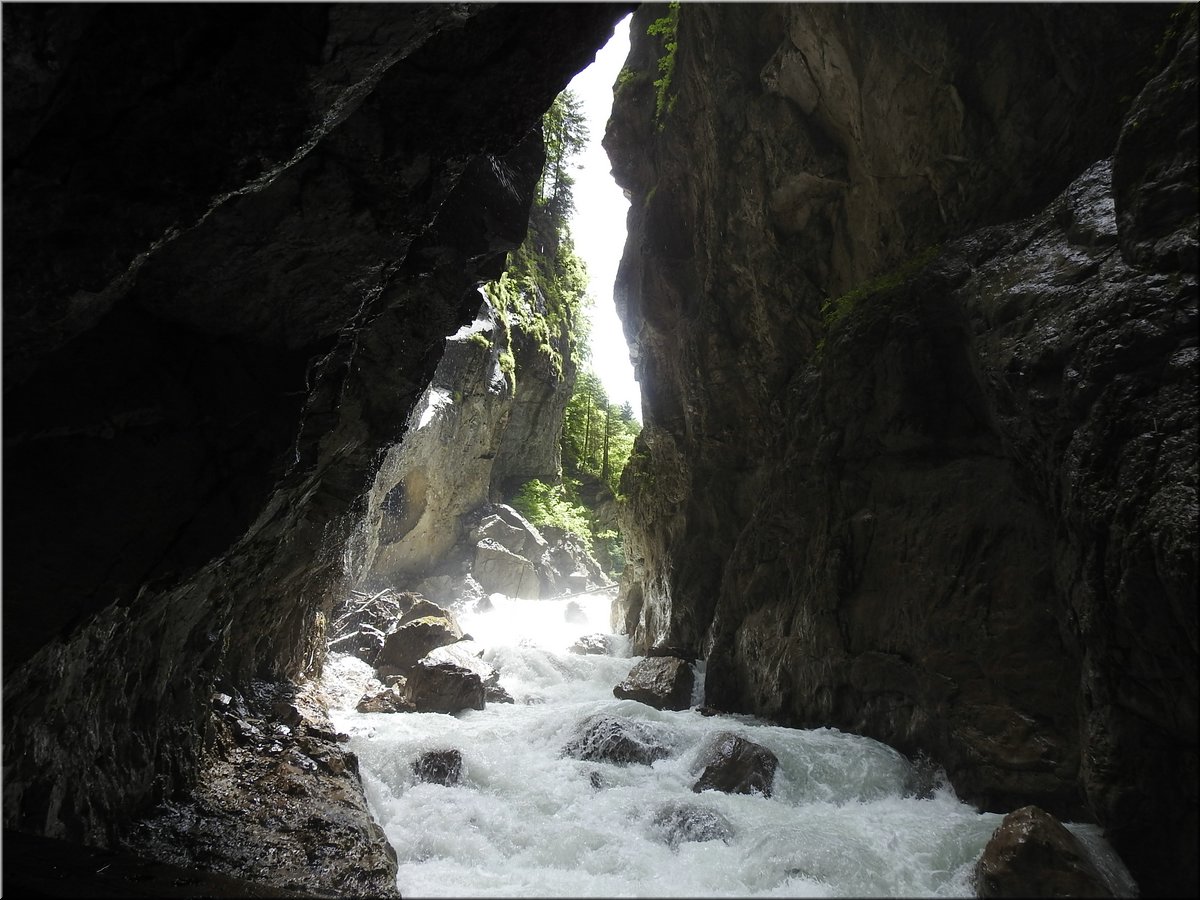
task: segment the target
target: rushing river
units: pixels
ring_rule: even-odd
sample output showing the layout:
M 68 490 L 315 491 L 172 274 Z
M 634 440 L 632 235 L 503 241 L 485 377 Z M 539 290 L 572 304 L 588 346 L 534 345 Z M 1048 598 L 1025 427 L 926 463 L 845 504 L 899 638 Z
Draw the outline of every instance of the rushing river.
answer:
M 370 807 L 399 856 L 398 886 L 404 897 L 752 896 L 971 896 L 971 870 L 1002 815 L 979 812 L 958 800 L 947 786 L 920 800 L 906 790 L 913 770 L 903 755 L 876 741 L 831 729 L 799 730 L 774 726 L 753 718 L 657 710 L 635 701 L 615 699 L 612 690 L 639 658 L 573 654 L 566 650 L 580 635 L 608 630 L 608 595 L 577 598 L 589 621 L 568 624 L 564 601 L 520 601 L 495 596 L 492 612 L 458 614 L 462 627 L 487 649 L 484 659 L 501 671 L 500 683 L 517 701 L 457 714 L 359 714 L 353 708 L 370 667 L 351 657 L 331 656 L 325 677 L 334 721 L 357 753 Z M 729 729 L 771 749 L 780 759 L 772 796 L 693 793 L 695 759 L 709 735 Z M 674 751 L 651 766 L 585 762 L 560 754 L 580 722 L 598 711 L 642 720 Z M 730 839 L 685 842 L 672 849 L 654 823 L 655 811 L 673 801 L 693 802 L 721 814 L 732 827 Z M 453 787 L 417 782 L 410 766 L 423 752 L 454 748 L 462 751 L 463 783 Z M 1092 825 L 1069 825 L 1094 851 L 1125 896 L 1135 890 Z

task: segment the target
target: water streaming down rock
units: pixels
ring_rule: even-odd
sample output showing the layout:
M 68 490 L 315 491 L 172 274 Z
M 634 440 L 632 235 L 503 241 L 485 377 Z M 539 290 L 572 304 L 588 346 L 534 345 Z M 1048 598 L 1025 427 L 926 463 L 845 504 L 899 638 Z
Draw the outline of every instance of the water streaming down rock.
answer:
M 369 804 L 399 857 L 398 887 L 404 896 L 962 896 L 973 894 L 972 870 L 1002 816 L 962 804 L 944 782 L 921 800 L 916 770 L 902 754 L 877 741 L 833 729 L 791 730 L 748 716 L 699 715 L 696 710 L 666 711 L 614 696 L 613 689 L 637 662 L 624 635 L 608 636 L 615 655 L 569 653 L 571 644 L 608 623 L 609 596 L 598 593 L 575 599 L 587 620 L 567 621 L 566 600 L 524 601 L 493 595 L 491 611 L 457 613 L 463 627 L 486 649 L 484 655 L 516 702 L 457 714 L 359 714 L 352 709 L 372 670 L 354 657 L 330 654 L 325 683 L 334 721 L 359 757 Z M 771 796 L 693 791 L 704 750 L 720 732 L 734 732 L 768 748 L 779 758 Z M 630 721 L 669 754 L 647 765 L 598 762 L 564 754 L 564 749 L 598 714 Z M 1099 862 L 1117 896 L 1137 891 L 1092 825 L 1069 825 Z M 427 753 L 452 750 L 461 752 L 461 781 L 451 787 L 422 781 L 413 768 Z

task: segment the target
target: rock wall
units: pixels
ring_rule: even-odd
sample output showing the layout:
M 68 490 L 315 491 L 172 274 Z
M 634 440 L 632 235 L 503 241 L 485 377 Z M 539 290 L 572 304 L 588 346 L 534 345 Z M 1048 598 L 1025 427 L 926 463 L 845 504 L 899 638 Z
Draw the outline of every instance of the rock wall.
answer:
M 1096 817 L 1148 892 L 1194 893 L 1197 777 L 1196 225 L 1195 26 L 1163 7 L 1040 7 L 682 5 L 667 84 L 662 83 L 663 42 L 645 31 L 668 7 L 641 7 L 605 142 L 619 182 L 631 193 L 630 234 L 618 279 L 618 303 L 642 388 L 645 427 L 624 478 L 628 568 L 616 614 L 642 651 L 664 646 L 707 658 L 707 702 L 800 725 L 834 725 L 935 757 L 964 797 L 1001 812 L 1033 802 L 1066 817 Z
M 513 322 L 510 333 L 516 370 L 506 375 L 499 358 L 508 345 L 496 313 L 485 298 L 474 322 L 452 335 L 428 389 L 414 409 L 403 441 L 389 448 L 368 492 L 366 515 L 350 541 L 348 569 L 357 584 L 377 588 L 395 584 L 413 589 L 422 578 L 457 562 L 452 552 L 468 533 L 470 516 L 492 501 L 507 500 L 526 481 L 534 477 L 553 484 L 561 475 L 560 434 L 563 414 L 573 388 L 575 367 L 566 333 L 554 344 L 564 363 L 560 374 L 534 338 Z
M 131 816 L 189 791 L 211 723 L 212 685 L 295 679 L 320 669 L 325 612 L 344 575 L 344 548 L 384 449 L 399 442 L 413 405 L 429 384 L 445 342 L 479 308 L 475 285 L 498 274 L 506 251 L 522 239 L 542 155 L 537 123 L 553 98 L 604 42 L 625 9 L 617 6 L 359 5 L 146 7 L 96 5 L 4 7 L 4 400 L 5 404 L 4 813 L 6 827 L 99 844 L 111 842 Z

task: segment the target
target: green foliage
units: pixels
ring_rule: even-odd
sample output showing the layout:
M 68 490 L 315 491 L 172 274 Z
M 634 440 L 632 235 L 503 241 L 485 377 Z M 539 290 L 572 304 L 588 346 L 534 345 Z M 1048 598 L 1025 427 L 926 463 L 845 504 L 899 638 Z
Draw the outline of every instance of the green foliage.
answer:
M 910 279 L 931 262 L 940 252 L 940 245 L 935 244 L 927 247 L 895 269 L 865 283 L 834 299 L 827 299 L 821 308 L 822 321 L 827 332 L 848 315 L 865 299 L 875 294 L 896 288 Z
M 473 343 L 486 349 L 488 349 L 493 345 L 489 337 L 482 332 L 473 332 L 468 336 L 468 340 Z
M 523 485 L 513 500 L 512 505 L 535 526 L 555 526 L 574 533 L 581 538 L 591 552 L 593 548 L 588 511 L 578 502 L 577 493 L 578 483 L 568 482 L 556 485 L 548 485 L 534 478 Z
M 678 40 L 677 36 L 680 8 L 680 2 L 671 2 L 668 6 L 668 15 L 658 19 L 647 28 L 647 35 L 662 37 L 663 52 L 658 61 L 659 78 L 654 82 L 656 98 L 655 121 L 660 131 L 663 127 L 666 116 L 673 111 L 677 97 L 670 90 L 675 68 Z
M 611 573 L 619 573 L 624 569 L 626 562 L 623 539 L 620 533 L 614 530 L 607 530 L 595 534 L 593 541 L 593 551 L 597 560 L 605 571 Z
M 909 280 L 935 259 L 941 250 L 941 245 L 933 244 L 928 246 L 894 269 L 867 282 L 836 298 L 825 300 L 820 309 L 825 335 L 829 334 L 837 325 L 862 306 L 862 302 L 874 295 L 895 289 Z M 816 346 L 817 358 L 823 353 L 825 338 L 821 337 Z
M 575 251 L 567 220 L 574 207 L 570 169 L 572 160 L 585 146 L 588 133 L 578 98 L 568 90 L 559 95 L 543 118 L 543 129 L 546 145 L 546 160 L 530 218 L 529 229 L 523 244 L 509 255 L 507 270 L 498 281 L 485 285 L 484 290 L 502 322 L 504 331 L 500 364 L 515 394 L 519 361 L 512 355 L 512 327 L 531 337 L 539 352 L 547 356 L 560 380 L 564 374 L 564 351 L 574 356 L 585 339 L 589 327 L 582 309 L 588 286 L 586 267 Z
M 618 74 L 613 90 L 614 95 L 618 93 L 637 78 L 638 74 L 634 69 L 627 66 L 622 68 Z
M 641 427 L 628 403 L 620 405 L 610 403 L 602 384 L 593 371 L 583 370 L 577 375 L 574 391 L 565 411 L 562 434 L 563 465 L 571 472 L 592 474 L 608 485 L 614 496 L 619 496 L 619 481 Z
M 570 161 L 585 149 L 589 134 L 580 99 L 571 90 L 565 90 L 557 96 L 543 118 L 543 134 L 546 151 L 546 160 L 538 187 L 538 204 L 553 220 L 556 228 L 561 227 L 574 209 L 572 190 L 574 179 L 570 174 Z

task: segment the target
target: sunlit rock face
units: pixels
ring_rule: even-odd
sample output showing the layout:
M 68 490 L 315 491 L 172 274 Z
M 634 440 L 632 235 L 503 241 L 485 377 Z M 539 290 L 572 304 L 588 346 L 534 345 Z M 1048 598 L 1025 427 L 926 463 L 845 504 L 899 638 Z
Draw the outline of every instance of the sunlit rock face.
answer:
M 644 6 L 634 19 L 632 51 L 605 140 L 619 182 L 631 193 L 630 233 L 618 280 L 618 302 L 642 387 L 645 429 L 624 477 L 628 573 L 615 614 L 642 650 L 668 646 L 707 657 L 706 702 L 802 725 L 834 725 L 938 758 L 963 796 L 1002 812 L 1033 802 L 1064 817 L 1098 817 L 1147 891 L 1194 892 L 1196 880 L 1196 532 L 1195 27 L 1168 22 L 1165 8 L 1107 7 L 1096 19 L 1067 7 L 682 5 L 673 73 L 656 112 L 662 42 L 645 32 L 668 8 Z
M 563 362 L 558 370 L 533 338 L 516 323 L 511 324 L 513 371 L 506 373 L 500 361 L 502 351 L 508 348 L 502 325 L 490 303 L 484 300 L 474 321 L 451 336 L 428 389 L 414 409 L 403 440 L 388 449 L 368 492 L 366 514 L 349 545 L 350 569 L 357 584 L 373 587 L 417 585 L 424 577 L 436 574 L 464 575 L 459 564 L 475 550 L 468 530 L 487 503 L 509 500 L 525 481 L 534 478 L 555 484 L 561 476 L 560 436 L 563 415 L 573 387 L 575 366 L 565 332 L 553 344 Z
M 475 285 L 500 273 L 505 251 L 520 242 L 543 153 L 537 124 L 554 96 L 594 55 L 624 10 L 616 6 L 324 5 L 239 7 L 4 7 L 4 363 L 5 367 L 4 810 L 5 826 L 96 843 L 113 841 L 121 822 L 161 800 L 182 796 L 195 776 L 210 721 L 213 684 L 295 678 L 320 667 L 325 610 L 344 570 L 343 549 L 384 449 L 397 443 L 442 354 L 446 336 L 470 321 L 479 305 Z

